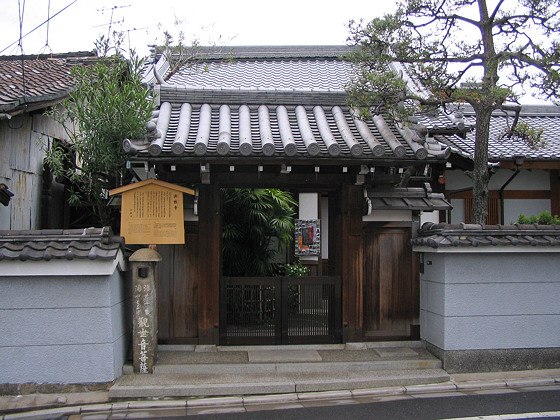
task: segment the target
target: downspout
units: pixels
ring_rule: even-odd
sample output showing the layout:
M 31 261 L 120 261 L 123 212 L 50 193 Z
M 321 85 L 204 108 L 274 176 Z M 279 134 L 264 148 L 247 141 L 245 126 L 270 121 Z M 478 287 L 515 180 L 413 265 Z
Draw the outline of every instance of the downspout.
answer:
M 452 191 L 446 194 L 446 196 L 450 201 L 452 195 L 458 194 L 463 192 L 472 191 L 473 187 L 466 187 L 468 188 L 464 188 Z M 447 223 L 451 223 L 451 209 L 448 209 L 447 212 Z
M 520 172 L 523 163 L 523 159 L 515 159 L 516 170 L 512 175 L 502 186 L 499 191 L 500 211 L 500 222 L 503 226 L 505 215 L 505 209 L 504 190 L 513 180 Z
M 446 193 L 446 197 L 450 200 L 452 195 L 458 194 L 463 192 L 472 191 L 474 187 L 470 186 L 472 187 L 468 187 L 452 191 L 448 193 Z M 489 179 L 495 174 L 496 168 L 497 167 L 493 167 L 489 168 Z M 447 209 L 447 223 L 450 223 L 451 217 L 451 209 Z M 504 189 L 507 185 L 507 182 L 503 187 Z M 470 224 L 470 221 L 466 222 Z

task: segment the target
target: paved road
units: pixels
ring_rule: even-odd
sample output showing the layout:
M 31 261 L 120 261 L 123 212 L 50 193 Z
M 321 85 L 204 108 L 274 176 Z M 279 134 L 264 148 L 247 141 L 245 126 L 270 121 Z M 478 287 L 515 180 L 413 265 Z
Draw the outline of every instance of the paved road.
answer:
M 286 419 L 301 420 L 309 419 L 332 420 L 360 419 L 377 420 L 397 420 L 401 419 L 420 420 L 466 418 L 498 419 L 502 420 L 511 419 L 536 419 L 540 418 L 555 419 L 560 419 L 560 390 L 552 391 L 511 392 L 496 394 L 470 395 L 459 394 L 456 396 L 438 397 L 434 395 L 425 398 L 399 399 L 392 401 L 369 403 L 360 403 L 355 400 L 341 401 L 341 405 L 336 405 L 298 408 L 269 410 L 227 414 L 222 413 L 188 416 L 189 419 L 208 420 L 233 420 L 264 419 L 269 420 Z M 496 417 L 489 416 L 504 415 Z

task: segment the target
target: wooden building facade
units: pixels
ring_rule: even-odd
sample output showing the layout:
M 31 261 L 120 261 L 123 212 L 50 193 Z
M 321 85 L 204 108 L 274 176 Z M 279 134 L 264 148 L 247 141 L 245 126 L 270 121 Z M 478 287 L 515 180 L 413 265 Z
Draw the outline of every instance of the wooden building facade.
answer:
M 316 258 L 301 258 L 311 269 L 311 276 L 296 284 L 294 279 L 264 279 L 258 290 L 260 309 L 270 303 L 262 297 L 271 292 L 277 299 L 297 299 L 297 304 L 282 302 L 254 328 L 246 343 L 337 342 L 419 338 L 419 278 L 416 259 L 409 243 L 419 226 L 421 215 L 450 208 L 442 194 L 431 190 L 451 151 L 435 136 L 423 137 L 410 129 L 398 127 L 388 116 L 380 116 L 368 121 L 361 120 L 345 104 L 344 86 L 351 73 L 351 64 L 340 57 L 346 53 L 346 47 L 244 47 L 234 50 L 233 59 L 207 50 L 203 51 L 202 63 L 170 69 L 169 57 L 158 55 L 144 81 L 153 84 L 159 107 L 148 127 L 151 137 L 146 140 L 124 140 L 131 168 L 141 178 L 152 177 L 196 190 L 195 198 L 185 205 L 185 244 L 157 246 L 163 258 L 158 274 L 159 339 L 162 344 L 226 344 L 244 341 L 227 336 L 225 286 L 239 280 L 223 278 L 221 270 L 222 188 L 283 188 L 300 198 L 300 218 L 320 219 L 322 251 Z M 307 332 L 297 333 L 291 323 L 296 317 Z M 273 337 L 258 335 L 273 323 Z M 304 194 L 313 211 L 307 213 L 301 200 Z M 291 297 L 282 297 L 283 280 Z M 326 332 L 311 332 L 324 327 Z M 239 290 L 250 290 L 248 284 Z

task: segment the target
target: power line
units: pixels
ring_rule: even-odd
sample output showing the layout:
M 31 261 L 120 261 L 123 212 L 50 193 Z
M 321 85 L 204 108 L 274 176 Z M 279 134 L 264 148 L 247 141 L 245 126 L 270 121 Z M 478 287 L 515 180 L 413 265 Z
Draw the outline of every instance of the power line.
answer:
M 41 53 L 48 47 L 52 55 L 52 50 L 49 44 L 49 38 L 50 18 L 50 10 L 51 0 L 48 0 L 48 6 L 47 21 L 46 36 L 46 40 L 45 44 L 41 50 L 38 52 Z
M 79 0 L 73 0 L 73 1 L 55 14 L 28 32 L 24 35 L 21 35 L 21 28 L 20 31 L 20 38 L 9 45 L 5 48 L 0 51 L 0 55 L 2 53 L 11 47 L 19 43 L 21 46 L 21 40 L 39 28 L 48 23 L 55 17 L 78 1 Z

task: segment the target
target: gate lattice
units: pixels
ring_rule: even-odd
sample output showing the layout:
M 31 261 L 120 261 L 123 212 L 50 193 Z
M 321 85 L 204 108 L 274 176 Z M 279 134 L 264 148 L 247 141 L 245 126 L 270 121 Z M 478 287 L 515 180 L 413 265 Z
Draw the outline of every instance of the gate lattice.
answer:
M 341 279 L 337 276 L 315 276 L 313 277 L 222 277 L 220 292 L 220 344 L 225 345 L 258 344 L 340 343 L 342 338 L 341 317 Z

